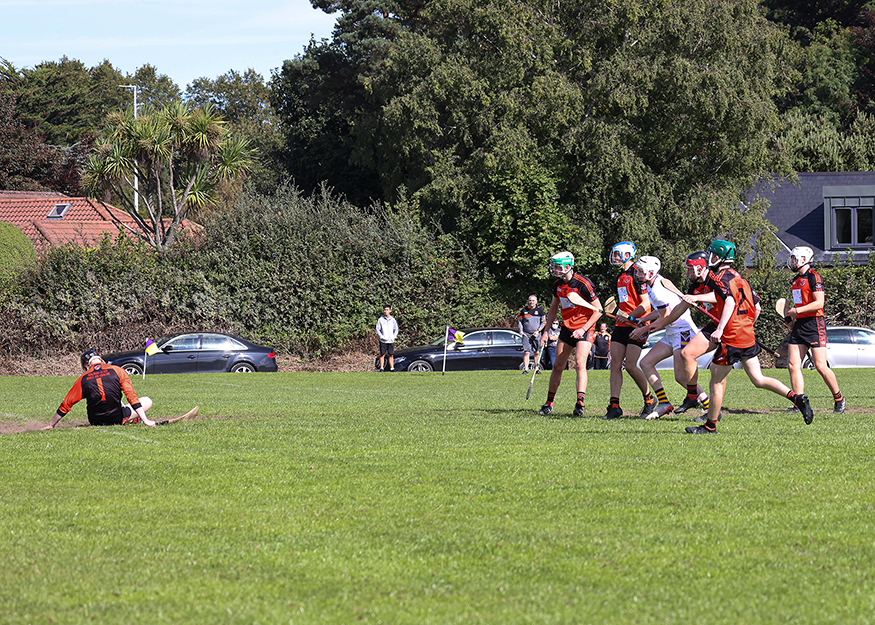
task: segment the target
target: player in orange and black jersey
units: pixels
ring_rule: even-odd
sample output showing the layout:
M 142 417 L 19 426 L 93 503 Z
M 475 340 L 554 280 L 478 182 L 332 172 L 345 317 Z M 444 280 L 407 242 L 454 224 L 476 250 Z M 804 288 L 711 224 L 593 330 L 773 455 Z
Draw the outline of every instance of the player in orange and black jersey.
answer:
M 595 336 L 594 326 L 601 316 L 601 304 L 589 279 L 573 271 L 575 257 L 569 252 L 560 252 L 551 257 L 549 264 L 549 272 L 555 279 L 552 285 L 552 298 L 545 324 L 548 328 L 556 318 L 561 305 L 562 321 L 555 359 L 549 381 L 547 400 L 538 413 L 545 415 L 552 413 L 555 395 L 561 382 L 562 375 L 572 351 L 576 349 L 577 383 L 577 399 L 572 416 L 584 416 L 584 402 L 588 379 L 586 364 Z M 572 303 L 569 298 L 580 297 L 588 306 Z M 541 335 L 541 349 L 547 341 L 547 332 Z
M 611 396 L 604 419 L 612 419 L 624 415 L 620 403 L 620 397 L 623 380 L 623 370 L 625 369 L 641 391 L 645 403 L 639 416 L 650 414 L 656 406 L 656 400 L 650 391 L 646 376 L 638 365 L 641 351 L 646 341 L 646 334 L 638 339 L 634 339 L 629 335 L 638 325 L 617 317 L 611 342 L 610 387 Z M 637 250 L 633 242 L 624 241 L 613 246 L 609 259 L 612 265 L 623 267 L 617 281 L 618 304 L 619 309 L 631 318 L 646 316 L 651 309 L 646 286 L 635 275 L 634 263 Z
M 789 261 L 790 268 L 797 272 L 791 282 L 793 305 L 787 313 L 794 321 L 791 331 L 788 348 L 788 365 L 792 387 L 796 393 L 804 393 L 804 378 L 802 372 L 802 361 L 808 352 L 812 362 L 833 395 L 835 413 L 843 413 L 845 409 L 845 399 L 840 390 L 835 373 L 828 367 L 826 352 L 827 339 L 824 312 L 825 293 L 822 277 L 809 265 L 813 259 L 813 250 L 805 245 L 792 249 Z
M 703 425 L 686 427 L 686 432 L 694 434 L 715 433 L 725 392 L 727 375 L 735 363 L 740 362 L 749 378 L 757 388 L 763 388 L 785 397 L 801 410 L 806 424 L 810 424 L 814 416 L 805 394 L 797 394 L 778 380 L 762 374 L 758 356 L 761 349 L 754 333 L 753 325 L 757 315 L 757 303 L 749 283 L 728 265 L 735 259 L 736 247 L 729 241 L 715 240 L 708 247 L 708 264 L 711 270 L 701 282 L 710 292 L 683 296 L 687 304 L 706 302 L 713 305 L 712 311 L 720 323 L 707 325 L 682 351 L 688 384 L 690 380 L 690 362 L 695 372 L 697 367 L 696 358 L 707 350 L 702 351 L 703 340 L 717 345 L 717 351 L 711 365 L 710 396 L 707 419 Z
M 117 366 L 105 364 L 97 350 L 89 350 L 80 355 L 80 361 L 85 372 L 77 380 L 64 399 L 50 423 L 42 429 L 51 429 L 68 414 L 72 406 L 83 399 L 87 400 L 87 415 L 90 425 L 114 425 L 142 423 L 153 427 L 157 424 L 146 416 L 146 411 L 152 406 L 152 402 L 148 397 L 138 398 L 127 372 Z M 122 394 L 130 401 L 130 405 L 122 405 Z

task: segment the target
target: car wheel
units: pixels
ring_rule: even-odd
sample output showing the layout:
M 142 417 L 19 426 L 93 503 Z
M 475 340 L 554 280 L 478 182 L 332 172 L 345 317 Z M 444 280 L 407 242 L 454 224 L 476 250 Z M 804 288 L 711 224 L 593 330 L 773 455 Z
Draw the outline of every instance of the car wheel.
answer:
M 415 372 L 431 372 L 434 370 L 432 365 L 428 361 L 424 360 L 417 360 L 408 365 L 408 371 Z
M 816 368 L 813 362 L 810 358 L 806 357 L 806 358 L 802 365 L 802 368 L 812 370 Z
M 123 364 L 122 369 L 127 372 L 129 376 L 139 376 L 143 374 L 143 368 L 139 364 L 133 363 L 128 363 L 124 365 Z
M 231 373 L 249 373 L 256 372 L 256 368 L 249 363 L 243 362 L 242 363 L 238 363 L 231 367 Z

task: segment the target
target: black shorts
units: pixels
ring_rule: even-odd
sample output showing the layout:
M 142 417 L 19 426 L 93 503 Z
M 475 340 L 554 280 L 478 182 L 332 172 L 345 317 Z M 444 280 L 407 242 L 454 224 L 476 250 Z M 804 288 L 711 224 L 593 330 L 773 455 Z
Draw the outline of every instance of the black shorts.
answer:
M 754 343 L 754 345 L 746 348 L 738 348 L 727 345 L 721 342 L 717 348 L 712 363 L 723 366 L 733 366 L 735 363 L 757 357 L 761 350 L 759 343 Z
M 631 332 L 635 329 L 627 326 L 615 326 L 614 330 L 611 336 L 611 342 L 614 343 L 626 346 L 632 345 L 634 346 L 643 347 L 647 341 L 646 334 L 640 340 L 634 340 L 630 338 Z
M 96 426 L 120 425 L 125 423 L 134 413 L 130 405 L 123 405 L 116 411 L 110 414 L 105 414 L 97 416 L 88 415 L 89 424 Z
M 394 343 L 386 343 L 380 342 L 380 355 L 383 355 L 387 354 L 393 357 L 394 353 Z
M 583 341 L 592 343 L 595 338 L 595 332 L 593 328 L 590 328 L 585 336 L 580 339 L 573 338 L 573 331 L 562 325 L 559 335 L 559 340 L 573 347 L 577 346 L 578 342 Z
M 700 331 L 701 334 L 707 338 L 710 343 L 712 333 L 716 330 L 717 326 L 714 322 L 710 322 L 704 326 Z
M 797 318 L 792 328 L 789 340 L 789 344 L 805 345 L 811 348 L 826 347 L 827 341 L 825 317 L 818 316 L 818 317 Z

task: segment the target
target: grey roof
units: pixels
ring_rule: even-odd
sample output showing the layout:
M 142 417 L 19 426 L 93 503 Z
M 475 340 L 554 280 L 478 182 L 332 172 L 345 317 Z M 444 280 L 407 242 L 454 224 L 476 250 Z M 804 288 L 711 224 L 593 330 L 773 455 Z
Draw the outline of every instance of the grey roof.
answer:
M 824 189 L 832 187 L 875 187 L 875 172 L 812 172 L 798 174 L 798 181 L 772 179 L 765 181 L 750 190 L 747 195 L 752 201 L 757 195 L 771 202 L 765 217 L 778 229 L 777 235 L 783 245 L 778 255 L 779 261 L 786 260 L 792 247 L 804 245 L 811 247 L 817 259 L 827 263 L 848 257 L 847 250 L 827 250 L 825 238 L 824 205 Z M 853 260 L 865 262 L 869 252 L 859 250 L 852 252 Z

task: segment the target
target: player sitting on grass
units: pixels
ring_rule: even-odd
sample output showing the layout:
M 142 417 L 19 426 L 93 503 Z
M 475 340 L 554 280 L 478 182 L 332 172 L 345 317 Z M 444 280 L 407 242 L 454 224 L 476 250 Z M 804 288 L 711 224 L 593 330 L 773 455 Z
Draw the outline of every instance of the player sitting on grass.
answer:
M 87 400 L 87 415 L 90 425 L 120 425 L 142 423 L 152 427 L 157 424 L 146 416 L 146 412 L 152 405 L 152 401 L 148 397 L 138 398 L 128 375 L 122 368 L 105 363 L 98 352 L 92 349 L 85 352 L 80 356 L 80 362 L 85 372 L 77 380 L 64 399 L 50 423 L 41 429 L 52 429 L 71 410 L 72 406 L 83 399 Z M 128 400 L 131 405 L 122 405 L 122 393 Z

